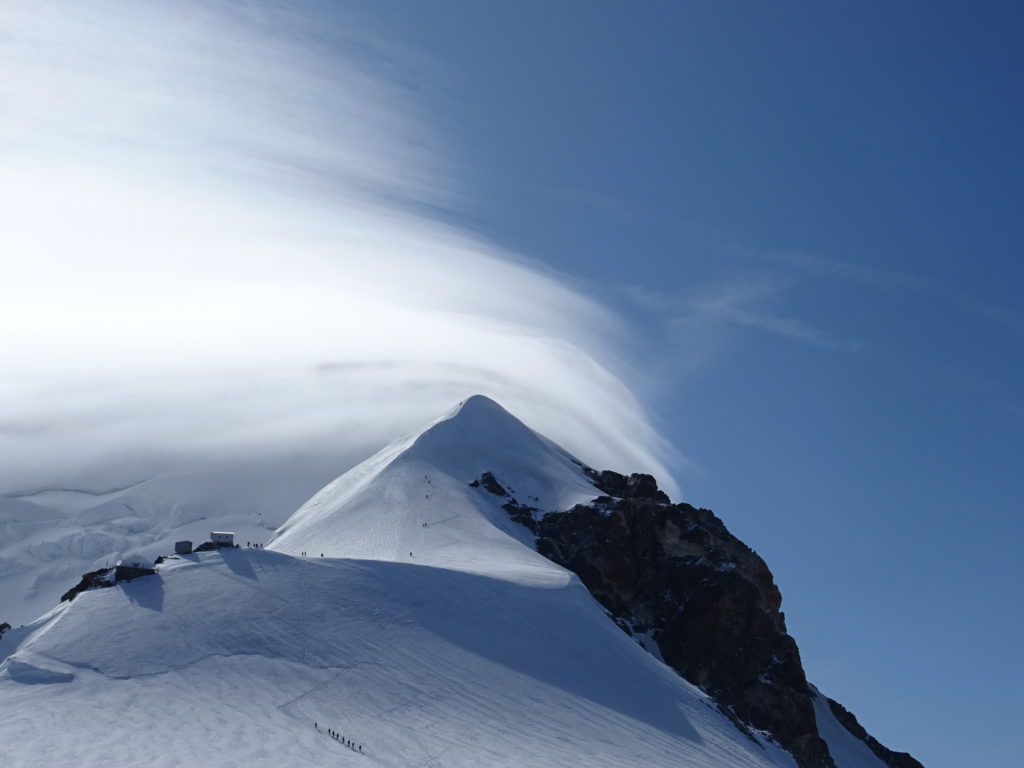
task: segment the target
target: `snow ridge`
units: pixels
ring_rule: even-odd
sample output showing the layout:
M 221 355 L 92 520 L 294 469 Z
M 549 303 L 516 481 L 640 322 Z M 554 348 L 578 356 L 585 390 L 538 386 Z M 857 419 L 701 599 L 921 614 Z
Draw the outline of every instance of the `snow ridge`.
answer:
M 598 493 L 573 456 L 523 424 L 494 401 L 482 396 L 473 396 L 414 436 L 404 436 L 327 486 L 302 507 L 280 529 L 268 548 L 281 552 L 417 563 L 492 575 L 562 584 L 572 575 L 536 553 L 528 543 L 529 533 L 511 521 L 495 496 L 469 485 L 485 471 L 493 472 L 502 484 L 541 509 L 564 509 L 593 498 Z

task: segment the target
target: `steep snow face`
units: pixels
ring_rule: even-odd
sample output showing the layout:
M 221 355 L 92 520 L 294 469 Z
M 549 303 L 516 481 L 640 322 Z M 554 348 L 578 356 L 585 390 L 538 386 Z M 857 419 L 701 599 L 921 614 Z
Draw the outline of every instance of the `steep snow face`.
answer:
M 166 560 L 156 575 L 85 593 L 51 613 L 0 667 L 0 737 L 5 765 L 89 768 L 115 764 L 238 766 L 320 765 L 554 766 L 793 767 L 792 759 L 773 745 L 756 743 L 738 731 L 705 696 L 636 645 L 611 623 L 579 583 L 535 584 L 401 562 L 307 558 L 242 547 Z M 328 727 L 362 747 L 362 755 L 325 733 Z
M 811 690 L 814 697 L 813 703 L 816 720 L 821 737 L 825 740 L 837 768 L 887 768 L 886 764 L 874 754 L 865 742 L 855 736 L 841 723 L 834 716 L 825 697 L 812 685 Z
M 530 429 L 489 398 L 474 395 L 419 434 L 402 438 L 325 487 L 287 521 L 269 547 L 290 554 L 411 562 L 500 577 L 563 584 L 572 576 L 524 544 L 529 532 L 512 522 L 501 504 L 508 500 L 470 484 L 487 470 L 520 501 L 543 511 L 563 510 L 601 494 L 581 470 L 580 464 L 561 448 Z

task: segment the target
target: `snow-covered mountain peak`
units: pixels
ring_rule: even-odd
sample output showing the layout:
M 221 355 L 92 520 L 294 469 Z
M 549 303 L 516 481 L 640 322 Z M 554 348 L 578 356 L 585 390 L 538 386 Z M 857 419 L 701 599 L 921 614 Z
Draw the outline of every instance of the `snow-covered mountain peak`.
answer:
M 493 423 L 500 422 L 515 422 L 521 425 L 521 422 L 498 403 L 485 395 L 477 394 L 468 397 L 454 406 L 446 416 L 440 418 L 435 423 L 443 421 L 459 421 L 482 424 L 489 421 Z
M 650 476 L 593 471 L 486 397 L 476 396 L 414 434 L 401 438 L 323 488 L 281 527 L 268 550 L 247 545 L 163 556 L 153 567 L 91 571 L 47 614 L 0 637 L 1 733 L 10 765 L 101 766 L 120 753 L 125 763 L 273 766 L 339 764 L 485 766 L 683 766 L 690 768 L 922 768 L 913 758 L 878 745 L 848 711 L 807 684 L 795 642 L 786 633 L 777 589 L 765 564 L 708 510 L 670 502 Z
M 416 438 L 417 441 L 429 442 L 433 448 L 446 441 L 482 440 L 491 444 L 495 439 L 510 439 L 521 440 L 544 439 L 531 430 L 517 418 L 492 399 L 482 395 L 473 395 L 455 405 L 449 412 L 427 425 Z
M 542 511 L 566 509 L 599 495 L 578 461 L 560 447 L 522 423 L 493 400 L 477 395 L 464 401 L 416 434 L 399 439 L 322 489 L 279 529 L 269 548 L 291 554 L 398 561 L 534 581 L 538 579 L 564 584 L 570 574 L 534 552 L 527 530 L 510 520 L 502 505 L 513 499 Z M 509 496 L 494 495 L 476 481 L 489 472 Z
M 537 464 L 567 467 L 571 475 L 583 478 L 591 498 L 594 494 L 592 486 L 580 469 L 580 462 L 559 446 L 530 428 L 492 399 L 482 395 L 474 395 L 461 402 L 445 415 L 431 423 L 412 439 L 404 452 L 406 459 L 424 460 L 453 472 L 471 472 L 475 478 L 483 471 L 515 470 L 519 473 L 536 468 Z M 403 444 L 402 439 L 393 445 Z

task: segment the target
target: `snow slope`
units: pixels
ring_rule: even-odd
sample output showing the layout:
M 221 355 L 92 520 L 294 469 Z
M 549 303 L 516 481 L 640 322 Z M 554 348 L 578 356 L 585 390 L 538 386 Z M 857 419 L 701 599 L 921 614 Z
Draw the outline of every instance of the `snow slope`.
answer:
M 510 525 L 497 497 L 468 483 L 486 469 L 538 508 L 563 508 L 596 493 L 571 457 L 484 398 L 473 398 L 417 436 L 399 441 L 325 488 L 288 521 L 270 549 L 231 549 L 168 559 L 155 575 L 85 593 L 0 641 L 1 766 L 179 765 L 192 760 L 211 766 L 351 765 L 416 766 L 793 766 L 793 759 L 776 747 L 747 738 L 713 707 L 713 703 L 616 628 L 574 575 L 535 554 Z M 322 732 L 326 726 L 363 746 L 360 754 Z
M 864 741 L 857 738 L 835 718 L 824 695 L 812 685 L 810 690 L 814 696 L 814 712 L 820 735 L 826 742 L 837 768 L 887 768 L 886 764 L 875 755 Z
M 338 474 L 338 467 L 353 466 L 347 448 L 318 437 L 308 445 L 288 450 L 288 454 L 254 452 L 243 460 L 207 457 L 157 474 L 136 474 L 130 466 L 111 467 L 90 487 L 64 487 L 25 489 L 0 496 L 0 622 L 24 624 L 49 609 L 82 573 L 107 566 L 131 551 L 151 558 L 172 551 L 174 540 L 204 541 L 211 530 L 234 530 L 241 541 L 266 542 L 301 504 Z M 507 415 L 486 421 L 487 399 L 470 398 L 457 421 L 445 416 L 438 431 L 402 439 L 389 449 L 393 458 L 407 445 L 419 441 L 412 453 L 430 460 L 431 445 L 438 441 L 450 444 L 442 457 L 446 472 L 459 474 L 458 461 L 466 462 L 466 468 L 480 466 L 479 456 L 501 451 L 503 465 L 523 476 L 524 488 L 530 487 L 531 461 L 552 462 L 561 469 L 568 461 L 564 452 Z M 562 498 L 561 478 L 569 489 L 583 488 L 586 498 L 590 488 L 574 466 L 547 478 L 551 509 L 574 497 L 572 490 Z M 418 504 L 411 484 L 402 505 L 413 517 L 421 514 L 436 522 L 443 492 L 439 485 L 431 505 Z M 331 551 L 337 555 L 378 557 L 369 551 L 359 552 L 345 530 L 339 530 Z M 457 452 L 465 434 L 476 434 L 475 456 Z M 433 528 L 427 542 L 444 543 L 440 532 L 454 528 L 441 526 Z M 489 429 L 508 443 L 498 446 L 482 437 Z M 372 463 L 382 464 L 388 450 L 355 471 L 365 474 Z M 414 551 L 421 544 L 414 536 L 405 552 Z M 411 455 L 404 463 L 410 469 L 408 477 L 415 481 Z M 285 542 L 283 551 L 301 551 Z M 392 554 L 403 551 L 396 539 Z M 524 448 L 522 458 L 514 453 Z M 488 534 L 486 527 L 475 533 Z M 405 481 L 396 486 L 400 493 Z
M 632 642 L 612 624 L 574 578 L 558 584 L 527 584 L 455 570 L 387 561 L 305 558 L 244 548 L 200 554 L 167 561 L 156 576 L 86 593 L 55 611 L 0 667 L 0 742 L 6 746 L 0 764 L 15 766 L 181 765 L 187 761 L 216 766 L 347 765 L 418 766 L 792 766 L 791 759 L 775 747 L 758 745 L 740 734 L 701 694 Z M 360 755 L 312 728 L 314 722 L 334 729 L 364 747 Z
M 280 552 L 410 562 L 520 580 L 540 579 L 563 585 L 570 575 L 522 543 L 529 532 L 512 522 L 500 505 L 507 500 L 469 484 L 488 470 L 519 500 L 541 510 L 563 510 L 599 495 L 572 455 L 530 429 L 487 397 L 473 396 L 415 436 L 403 437 L 334 481 L 307 502 L 279 530 L 269 547 Z

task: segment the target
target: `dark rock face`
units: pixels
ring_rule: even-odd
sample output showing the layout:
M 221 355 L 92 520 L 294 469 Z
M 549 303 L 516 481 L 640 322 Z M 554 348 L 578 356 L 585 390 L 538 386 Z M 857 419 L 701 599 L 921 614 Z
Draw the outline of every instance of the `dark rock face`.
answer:
M 534 513 L 541 511 L 537 508 L 518 502 L 508 489 L 501 485 L 491 472 L 485 471 L 480 478 L 469 483 L 470 487 L 483 489 L 496 496 L 509 499 L 502 506 L 515 521 L 532 529 L 535 522 Z
M 223 548 L 238 548 L 238 544 L 230 544 L 222 542 L 217 542 L 207 541 L 195 547 L 192 552 L 196 553 L 210 551 L 214 551 Z
M 668 496 L 658 488 L 655 478 L 647 474 L 634 473 L 628 476 L 608 470 L 604 470 L 599 472 L 588 467 L 583 467 L 584 472 L 590 477 L 596 487 L 609 496 L 622 499 L 640 499 L 663 503 L 670 503 Z
M 539 553 L 575 572 L 626 632 L 646 632 L 658 645 L 666 664 L 709 693 L 739 721 L 768 733 L 796 758 L 801 768 L 834 768 L 825 743 L 818 735 L 810 692 L 795 642 L 786 632 L 780 594 L 764 561 L 730 533 L 713 513 L 684 504 L 665 504 L 646 481 L 623 485 L 616 482 L 601 487 L 606 493 L 639 491 L 644 496 L 614 500 L 598 506 L 578 506 L 563 514 L 549 514 L 533 525 Z
M 505 489 L 491 492 L 509 499 L 502 505 L 514 519 L 535 533 L 537 552 L 576 573 L 617 624 L 629 634 L 644 633 L 657 643 L 664 661 L 678 673 L 710 694 L 733 721 L 751 736 L 750 728 L 766 732 L 795 758 L 801 768 L 834 768 L 834 762 L 818 730 L 813 708 L 813 694 L 807 682 L 796 642 L 787 634 L 780 593 L 764 560 L 730 533 L 713 512 L 686 504 L 672 504 L 651 475 L 624 475 L 582 467 L 603 494 L 589 504 L 537 518 L 534 508 L 520 503 Z M 887 762 L 893 768 L 918 768 L 919 764 L 907 756 L 913 762 Z
M 79 594 L 89 589 L 111 587 L 117 583 L 148 575 L 152 575 L 156 573 L 155 569 L 144 568 L 128 565 L 119 565 L 113 568 L 101 569 L 84 574 L 80 582 L 62 595 L 61 602 L 73 600 Z
M 6 622 L 2 622 L 4 623 L 0 623 L 0 639 L 3 635 L 7 630 L 11 629 L 11 625 Z
M 489 492 L 495 495 L 503 497 L 509 496 L 509 494 L 503 486 L 499 483 L 491 472 L 485 471 L 478 480 L 474 480 L 470 485 L 472 487 L 482 487 Z
M 892 751 L 881 744 L 863 728 L 855 716 L 834 700 L 827 698 L 828 704 L 834 716 L 847 730 L 866 744 L 882 762 L 891 768 L 923 768 L 922 764 L 907 753 Z

